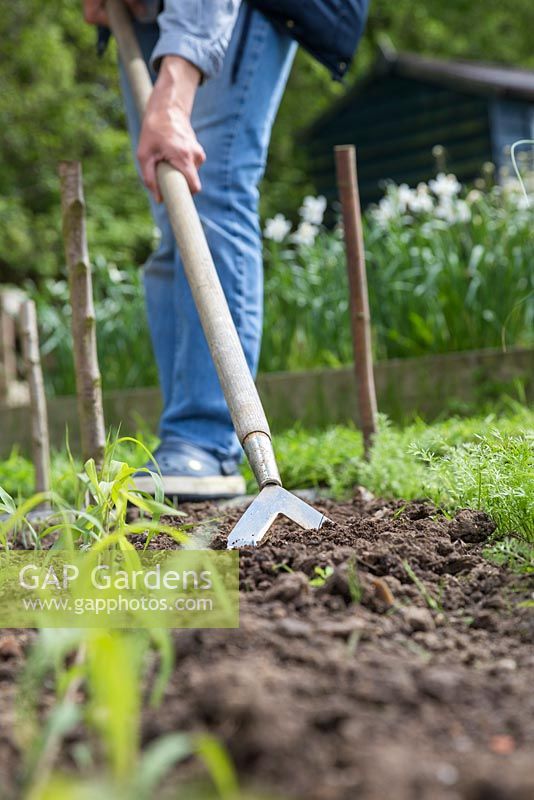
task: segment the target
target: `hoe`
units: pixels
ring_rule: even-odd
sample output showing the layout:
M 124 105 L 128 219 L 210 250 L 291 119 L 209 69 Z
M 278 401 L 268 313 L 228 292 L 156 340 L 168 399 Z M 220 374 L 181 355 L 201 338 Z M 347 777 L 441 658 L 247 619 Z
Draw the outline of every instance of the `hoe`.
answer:
M 169 164 L 160 161 L 157 168 L 158 183 L 181 255 L 185 271 L 236 432 L 255 476 L 260 491 L 231 532 L 228 541 L 228 548 L 259 545 L 278 516 L 285 516 L 305 529 L 319 529 L 326 519 L 323 514 L 283 488 L 273 449 L 269 426 L 253 379 L 247 364 L 203 230 L 197 211 L 184 176 Z M 136 39 L 129 14 L 121 0 L 107 0 L 107 10 L 111 28 L 118 44 L 120 56 L 133 92 L 140 117 L 142 117 L 152 90 L 152 83 Z

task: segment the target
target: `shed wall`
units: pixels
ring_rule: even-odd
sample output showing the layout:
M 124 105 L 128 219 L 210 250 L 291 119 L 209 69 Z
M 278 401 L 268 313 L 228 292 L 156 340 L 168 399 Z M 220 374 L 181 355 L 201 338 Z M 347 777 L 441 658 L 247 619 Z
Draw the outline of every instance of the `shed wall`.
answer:
M 334 115 L 328 116 L 314 125 L 307 141 L 313 177 L 318 190 L 332 199 L 336 196 L 333 148 L 336 144 L 352 143 L 357 146 L 360 189 L 363 204 L 374 202 L 382 195 L 382 184 L 388 180 L 415 185 L 420 181 L 426 181 L 435 175 L 437 165 L 431 151 L 436 144 L 444 145 L 447 153 L 447 169 L 454 172 L 462 181 L 470 181 L 479 175 L 482 164 L 492 158 L 493 153 L 490 123 L 489 98 L 456 91 L 450 88 L 394 75 L 376 79 L 366 85 Z

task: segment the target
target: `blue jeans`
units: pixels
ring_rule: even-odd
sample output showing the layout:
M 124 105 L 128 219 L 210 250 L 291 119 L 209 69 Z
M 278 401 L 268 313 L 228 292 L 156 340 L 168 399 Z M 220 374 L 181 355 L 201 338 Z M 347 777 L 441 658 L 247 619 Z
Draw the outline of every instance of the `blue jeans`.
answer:
M 257 10 L 249 16 L 246 38 L 241 36 L 248 5 L 243 2 L 221 74 L 199 87 L 192 114 L 193 128 L 208 157 L 201 169 L 202 191 L 194 199 L 251 372 L 256 373 L 261 339 L 263 303 L 263 278 L 261 236 L 258 218 L 258 184 L 263 176 L 271 130 L 297 47 L 289 37 L 279 31 Z M 159 435 L 163 440 L 173 437 L 200 446 L 222 459 L 241 457 L 241 451 L 186 278 L 165 208 L 150 199 L 152 214 L 161 235 L 159 247 L 144 266 L 144 280 L 148 320 L 164 402 Z M 121 82 L 132 143 L 136 150 L 140 126 L 131 91 L 121 67 Z M 157 24 L 136 24 L 137 36 L 147 63 L 158 36 Z

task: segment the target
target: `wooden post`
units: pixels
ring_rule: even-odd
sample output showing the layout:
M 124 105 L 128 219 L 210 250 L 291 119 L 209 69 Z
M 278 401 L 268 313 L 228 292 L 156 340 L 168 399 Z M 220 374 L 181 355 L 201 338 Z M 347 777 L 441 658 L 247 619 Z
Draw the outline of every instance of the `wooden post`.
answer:
M 9 404 L 11 397 L 11 389 L 17 379 L 15 337 L 15 323 L 12 315 L 7 307 L 9 291 L 0 293 L 0 401 Z
M 81 440 L 84 459 L 94 458 L 98 466 L 102 463 L 105 446 L 105 433 L 101 384 L 96 342 L 96 324 L 92 288 L 92 278 L 86 237 L 85 210 L 81 164 L 74 161 L 64 161 L 59 164 L 61 191 L 63 234 L 68 271 L 72 314 L 72 331 Z
M 350 298 L 350 313 L 356 377 L 357 381 L 359 405 L 364 444 L 365 455 L 368 459 L 373 435 L 376 431 L 376 422 L 377 408 L 372 357 L 370 317 L 361 213 L 357 177 L 355 148 L 351 145 L 335 146 L 335 154 L 338 188 L 342 209 Z
M 29 387 L 32 434 L 32 451 L 35 470 L 35 488 L 37 492 L 48 492 L 50 488 L 50 464 L 49 437 L 46 400 L 39 348 L 37 319 L 35 303 L 28 299 L 22 303 L 19 313 L 20 329 L 26 375 Z

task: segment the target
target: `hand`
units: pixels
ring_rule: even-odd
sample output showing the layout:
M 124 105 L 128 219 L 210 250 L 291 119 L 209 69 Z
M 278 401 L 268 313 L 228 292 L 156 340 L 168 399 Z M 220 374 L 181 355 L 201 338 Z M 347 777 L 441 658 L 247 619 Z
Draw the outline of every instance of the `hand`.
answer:
M 105 8 L 105 0 L 83 0 L 83 12 L 85 21 L 90 24 L 109 27 L 109 22 Z M 142 15 L 144 10 L 142 0 L 125 0 L 126 4 L 134 15 Z
M 157 184 L 156 173 L 157 164 L 161 161 L 166 161 L 183 174 L 192 193 L 200 192 L 201 186 L 198 170 L 207 157 L 197 139 L 190 122 L 190 116 L 196 90 L 200 81 L 200 72 L 193 64 L 178 56 L 166 56 L 162 62 L 159 74 L 146 109 L 142 126 L 137 154 L 144 182 L 157 202 L 162 202 L 162 197 Z

